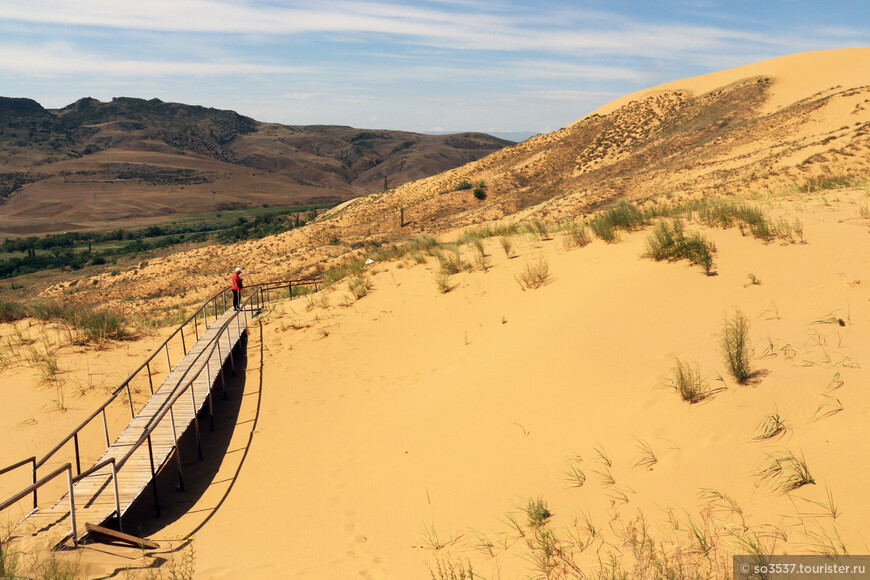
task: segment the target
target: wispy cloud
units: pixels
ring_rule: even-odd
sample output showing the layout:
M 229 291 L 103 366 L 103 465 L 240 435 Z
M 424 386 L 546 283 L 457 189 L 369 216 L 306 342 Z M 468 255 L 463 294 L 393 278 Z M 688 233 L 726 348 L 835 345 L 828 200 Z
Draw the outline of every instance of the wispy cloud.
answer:
M 66 99 L 81 89 L 102 95 L 118 86 L 203 103 L 248 107 L 243 113 L 283 122 L 369 123 L 373 117 L 393 128 L 417 126 L 418 122 L 460 129 L 495 127 L 538 130 L 566 124 L 611 99 L 652 85 L 793 52 L 870 44 L 870 8 L 857 2 L 847 17 L 808 2 L 791 2 L 782 17 L 771 21 L 769 3 L 729 3 L 722 0 L 627 0 L 599 9 L 580 8 L 575 0 L 550 0 L 538 3 L 510 0 L 76 0 L 0 0 L 0 71 L 6 92 Z
M 493 11 L 491 4 L 459 3 L 465 10 L 456 11 L 454 2 L 439 9 L 385 2 L 358 2 L 334 1 L 319 2 L 314 9 L 309 3 L 233 3 L 216 0 L 90 0 L 72 3 L 65 0 L 33 0 L 23 4 L 16 0 L 0 0 L 0 12 L 4 19 L 31 23 L 170 32 L 280 36 L 332 33 L 355 35 L 383 35 L 411 43 L 444 48 L 498 51 L 595 51 L 613 54 L 658 57 L 673 55 L 674 51 L 722 50 L 732 43 L 749 43 L 760 46 L 778 46 L 786 42 L 775 35 L 747 32 L 728 28 L 679 24 L 650 24 L 607 13 L 564 10 L 558 12 L 558 18 L 532 10 Z
M 310 73 L 313 69 L 306 67 L 237 62 L 156 61 L 116 59 L 103 55 L 78 51 L 67 43 L 58 42 L 36 47 L 4 44 L 0 44 L 0 71 L 30 76 L 97 74 L 104 76 L 129 77 L 216 76 L 237 75 L 288 75 Z

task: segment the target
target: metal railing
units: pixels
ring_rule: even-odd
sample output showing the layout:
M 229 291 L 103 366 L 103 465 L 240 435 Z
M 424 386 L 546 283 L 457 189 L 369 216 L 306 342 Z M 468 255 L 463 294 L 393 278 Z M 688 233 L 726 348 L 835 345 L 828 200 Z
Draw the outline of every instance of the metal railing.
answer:
M 33 511 L 38 510 L 38 490 L 62 473 L 68 470 L 68 490 L 73 544 L 77 544 L 73 484 L 110 465 L 115 496 L 115 513 L 122 528 L 117 479 L 117 475 L 135 451 L 148 442 L 152 482 L 162 465 L 155 465 L 151 435 L 164 418 L 169 415 L 178 465 L 180 489 L 184 485 L 173 406 L 189 390 L 193 405 L 193 417 L 198 453 L 202 457 L 196 399 L 193 384 L 205 372 L 207 376 L 209 416 L 213 426 L 212 388 L 214 383 L 209 362 L 216 349 L 220 360 L 224 361 L 220 348 L 225 335 L 230 350 L 233 345 L 227 330 L 233 322 L 241 336 L 242 330 L 239 318 L 244 317 L 246 329 L 248 321 L 248 312 L 259 312 L 265 303 L 271 301 L 270 291 L 287 286 L 289 295 L 293 297 L 293 287 L 313 285 L 316 291 L 320 282 L 318 279 L 270 281 L 256 287 L 236 312 L 222 324 L 214 340 L 197 355 L 173 387 L 173 392 L 146 424 L 142 434 L 121 459 L 109 458 L 82 472 L 79 433 L 97 417 L 101 415 L 106 446 L 105 454 L 111 447 L 106 409 L 122 392 L 126 393 L 132 420 L 136 415 L 134 408 L 130 384 L 143 370 L 147 373 L 150 391 L 154 393 L 151 364 L 161 351 L 165 352 L 169 376 L 172 370 L 169 348 L 170 341 L 179 336 L 184 357 L 189 353 L 183 331 L 192 323 L 197 342 L 200 337 L 198 321 L 201 316 L 204 322 L 203 335 L 207 329 L 210 310 L 215 322 L 219 317 L 218 304 L 226 311 L 228 288 L 222 290 L 210 298 L 160 345 L 148 359 L 114 390 L 108 399 L 42 458 L 30 457 L 0 470 L 0 476 L 30 464 L 32 473 L 32 484 L 0 504 L 0 513 L 31 493 L 33 498 Z M 65 463 L 37 481 L 37 470 L 71 441 L 74 445 L 76 474 L 72 476 L 72 462 Z M 156 485 L 152 485 L 155 504 L 159 515 L 159 506 Z M 226 395 L 222 366 L 218 372 Z M 204 362 L 191 375 L 204 355 Z M 230 360 L 234 370 L 233 356 Z

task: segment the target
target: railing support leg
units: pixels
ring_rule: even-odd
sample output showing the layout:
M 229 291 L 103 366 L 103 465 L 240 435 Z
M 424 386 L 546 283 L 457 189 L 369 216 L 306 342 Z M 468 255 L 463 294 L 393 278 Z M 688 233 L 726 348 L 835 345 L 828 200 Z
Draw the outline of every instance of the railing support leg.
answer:
M 212 432 L 215 430 L 214 425 L 213 404 L 212 397 L 212 384 L 213 386 L 212 378 L 210 372 L 210 365 L 208 360 L 206 363 L 206 373 L 208 382 L 207 399 L 209 409 L 210 431 Z M 218 344 L 219 347 L 219 341 Z
M 193 385 L 191 382 L 190 386 L 190 390 L 192 399 L 192 405 L 194 416 L 194 423 L 196 440 L 197 444 L 197 448 L 199 459 L 202 460 L 203 458 L 200 439 L 200 432 L 198 418 L 196 411 L 197 409 Z
M 67 469 L 68 492 L 70 509 L 70 515 L 72 534 L 72 539 L 73 545 L 77 547 L 78 543 L 77 538 L 77 532 L 75 514 L 75 507 L 74 496 L 73 479 L 71 467 Z
M 37 474 L 36 461 L 34 460 L 32 468 L 32 483 L 35 485 L 37 481 Z M 34 488 L 33 493 L 33 508 L 35 511 L 38 507 L 38 499 L 37 490 L 38 489 Z
M 178 479 L 179 477 L 178 488 L 181 492 L 185 490 L 183 476 L 182 460 L 180 456 L 180 449 L 178 445 L 173 409 L 170 407 L 169 413 L 174 445 L 178 468 Z
M 103 422 L 106 445 L 107 451 L 110 446 L 110 441 L 108 432 L 107 419 L 106 417 L 105 406 L 102 410 L 102 418 Z
M 148 376 L 149 384 L 149 388 L 152 395 L 154 394 L 153 382 L 152 375 L 150 369 L 150 361 L 146 361 L 146 369 Z
M 229 357 L 228 357 L 231 363 L 232 375 L 235 377 L 236 373 L 234 361 L 235 356 L 231 338 L 229 332 L 227 332 L 226 335 L 228 341 Z
M 171 364 L 170 357 L 168 349 L 168 343 L 167 341 L 164 348 L 166 356 L 168 368 L 168 374 L 171 374 L 172 367 Z
M 220 368 L 219 372 L 221 383 L 221 388 L 223 395 L 224 400 L 228 399 L 226 384 L 224 374 L 224 360 L 221 352 L 220 345 L 220 337 L 218 337 L 217 344 L 217 349 L 219 357 L 220 364 Z M 232 359 L 232 351 L 229 354 L 230 359 Z
M 75 453 L 76 461 L 77 475 L 81 475 L 80 456 L 79 443 L 78 436 L 78 432 L 75 432 L 74 437 L 74 441 Z
M 128 401 L 131 414 L 131 419 L 135 418 L 135 414 L 132 401 L 131 391 L 129 386 L 129 382 L 125 385 L 126 388 L 126 392 L 128 397 Z
M 116 466 L 114 462 L 110 464 L 111 466 L 112 476 L 114 491 L 115 505 L 119 531 L 123 532 L 122 516 L 121 514 L 119 498 L 119 491 L 117 479 L 117 471 Z
M 155 507 L 156 517 L 160 518 L 160 509 L 157 489 L 156 472 L 154 463 L 152 443 L 150 433 L 147 438 L 152 479 L 151 481 L 152 485 L 153 495 Z

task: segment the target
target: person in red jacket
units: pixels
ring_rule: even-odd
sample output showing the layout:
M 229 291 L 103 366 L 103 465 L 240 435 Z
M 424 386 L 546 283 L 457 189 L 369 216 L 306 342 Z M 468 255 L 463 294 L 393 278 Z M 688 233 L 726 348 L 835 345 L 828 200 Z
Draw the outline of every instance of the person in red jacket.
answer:
M 242 272 L 241 268 L 237 267 L 232 277 L 233 306 L 235 311 L 240 311 L 240 303 L 241 291 L 243 287 L 243 281 L 241 276 Z

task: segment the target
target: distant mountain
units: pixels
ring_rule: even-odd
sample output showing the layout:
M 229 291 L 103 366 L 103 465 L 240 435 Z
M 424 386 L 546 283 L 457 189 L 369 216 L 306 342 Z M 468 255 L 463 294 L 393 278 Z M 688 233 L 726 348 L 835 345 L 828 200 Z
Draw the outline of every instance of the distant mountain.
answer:
M 342 126 L 289 126 L 260 122 L 232 111 L 119 96 L 108 103 L 85 97 L 59 110 L 48 110 L 32 99 L 0 97 L 0 203 L 4 204 L 0 229 L 25 231 L 71 229 L 96 221 L 124 220 L 182 212 L 205 211 L 231 207 L 336 202 L 427 177 L 483 157 L 513 142 L 478 133 L 427 135 L 397 131 L 355 129 Z

